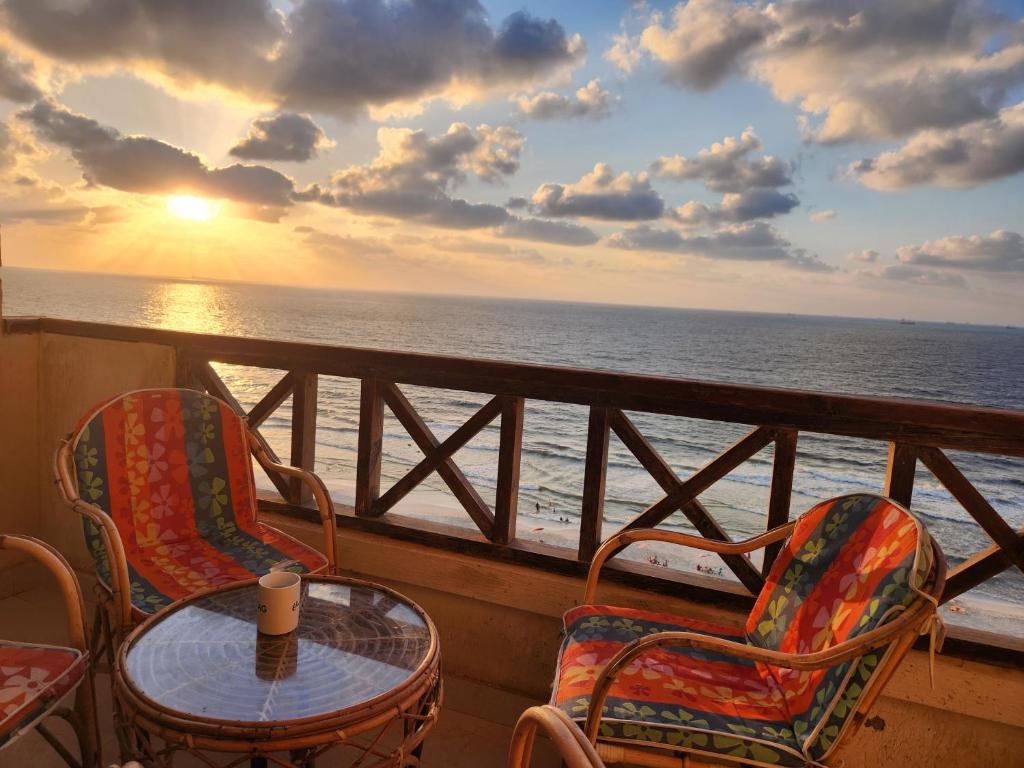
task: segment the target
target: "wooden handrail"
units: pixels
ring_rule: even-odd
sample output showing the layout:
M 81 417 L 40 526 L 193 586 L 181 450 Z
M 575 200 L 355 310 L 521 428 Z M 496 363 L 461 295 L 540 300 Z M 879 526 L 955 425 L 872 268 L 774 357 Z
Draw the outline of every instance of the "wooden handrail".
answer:
M 276 369 L 305 370 L 319 374 L 523 397 L 764 426 L 769 426 L 1014 456 L 1024 456 L 1024 412 L 896 398 L 869 397 L 678 378 L 408 352 L 395 352 L 342 346 L 235 337 L 49 318 L 5 319 L 8 333 L 37 332 L 168 345 L 196 359 Z

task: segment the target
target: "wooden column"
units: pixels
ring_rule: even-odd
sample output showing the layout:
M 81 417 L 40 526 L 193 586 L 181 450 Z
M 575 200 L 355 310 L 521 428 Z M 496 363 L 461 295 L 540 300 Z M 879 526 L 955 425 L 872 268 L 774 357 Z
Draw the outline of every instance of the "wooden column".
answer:
M 291 465 L 311 472 L 314 468 L 315 454 L 318 381 L 317 374 L 302 370 L 293 372 L 291 455 Z M 296 478 L 290 478 L 290 502 L 297 504 L 301 504 L 312 499 L 312 491 L 308 484 Z
M 587 446 L 581 516 L 580 539 L 578 553 L 578 558 L 583 561 L 589 561 L 600 544 L 604 502 L 610 427 L 610 414 L 609 409 L 592 405 L 589 415 Z
M 355 502 L 355 511 L 358 516 L 369 517 L 373 516 L 373 508 L 380 495 L 380 488 L 383 418 L 383 402 L 378 383 L 375 379 L 363 379 L 361 383 L 359 431 L 357 449 L 357 468 Z
M 917 450 L 912 446 L 904 443 L 890 442 L 884 490 L 883 494 L 907 507 L 911 504 L 917 458 Z
M 524 398 L 511 396 L 502 398 L 497 482 L 495 502 L 494 541 L 500 544 L 508 544 L 515 538 L 518 501 L 524 410 Z
M 788 522 L 790 515 L 791 498 L 797 446 L 798 432 L 794 430 L 779 430 L 775 439 L 774 460 L 766 527 L 769 531 Z M 767 575 L 782 546 L 782 542 L 776 542 L 765 547 L 762 575 Z

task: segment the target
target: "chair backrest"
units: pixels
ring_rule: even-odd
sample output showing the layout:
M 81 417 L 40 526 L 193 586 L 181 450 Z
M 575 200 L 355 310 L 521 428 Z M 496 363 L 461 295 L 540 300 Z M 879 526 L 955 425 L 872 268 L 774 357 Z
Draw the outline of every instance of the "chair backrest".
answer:
M 127 393 L 97 405 L 83 418 L 72 437 L 72 456 L 79 496 L 113 518 L 128 554 L 140 548 L 235 530 L 256 520 L 254 479 L 245 425 L 240 417 L 223 401 L 191 389 L 148 389 Z M 109 577 L 105 551 L 93 524 L 85 519 L 86 540 L 103 577 Z
M 856 494 L 825 501 L 803 515 L 772 567 L 745 627 L 749 643 L 768 649 L 801 654 L 825 650 L 875 629 L 922 600 L 935 572 L 936 557 L 941 555 L 923 525 L 906 509 L 890 499 L 871 494 Z M 798 740 L 811 758 L 821 759 L 837 741 L 873 676 L 881 672 L 892 644 L 828 669 L 804 672 L 772 667 L 771 672 L 783 690 Z

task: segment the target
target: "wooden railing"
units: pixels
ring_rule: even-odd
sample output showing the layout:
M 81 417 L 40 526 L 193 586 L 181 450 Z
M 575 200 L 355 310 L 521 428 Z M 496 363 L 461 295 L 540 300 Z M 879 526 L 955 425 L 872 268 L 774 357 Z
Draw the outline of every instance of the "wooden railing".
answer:
M 707 382 L 676 378 L 323 345 L 207 335 L 50 319 L 14 319 L 6 321 L 7 332 L 40 332 L 167 345 L 176 350 L 178 385 L 203 387 L 245 415 L 255 431 L 291 395 L 291 465 L 313 468 L 319 375 L 361 380 L 355 509 L 357 519 L 377 520 L 433 472 L 441 477 L 492 548 L 504 548 L 515 540 L 524 401 L 534 399 L 590 406 L 577 561 L 588 561 L 607 532 L 602 529 L 609 440 L 613 432 L 665 493 L 624 527 L 656 526 L 678 510 L 707 538 L 728 541 L 729 537 L 697 496 L 769 445 L 774 445 L 770 494 L 766 512 L 767 530 L 787 522 L 800 431 L 882 440 L 889 444 L 888 465 L 880 491 L 910 506 L 918 464 L 925 466 L 988 534 L 993 544 L 950 570 L 943 602 L 1014 566 L 1024 571 L 1024 530 L 1014 530 L 948 458 L 947 449 L 1024 458 L 1024 413 L 1006 410 Z M 639 411 L 751 425 L 752 430 L 688 478 L 680 478 L 625 413 Z M 400 384 L 491 394 L 492 398 L 445 440 L 439 440 L 403 393 Z M 500 418 L 496 504 L 488 506 L 452 457 L 485 427 Z M 422 452 L 424 458 L 391 487 L 381 492 L 382 428 L 385 407 L 391 410 Z M 245 411 L 210 364 L 216 362 L 289 371 L 251 409 Z M 728 556 L 723 561 L 750 593 L 757 593 L 778 549 L 768 551 L 760 570 L 746 556 Z M 271 477 L 281 496 L 292 505 L 305 504 L 304 489 L 281 477 Z

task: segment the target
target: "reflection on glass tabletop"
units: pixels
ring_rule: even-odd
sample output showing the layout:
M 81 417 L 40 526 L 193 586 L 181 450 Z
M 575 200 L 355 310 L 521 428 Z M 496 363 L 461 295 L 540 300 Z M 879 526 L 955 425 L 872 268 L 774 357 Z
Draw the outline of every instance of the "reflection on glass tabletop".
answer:
M 405 683 L 425 661 L 431 646 L 430 628 L 418 609 L 395 593 L 360 582 L 338 582 L 303 579 L 299 628 L 290 634 L 274 637 L 257 634 L 255 584 L 213 592 L 174 608 L 138 636 L 127 652 L 124 671 L 135 689 L 152 702 L 181 714 L 208 719 L 261 723 L 294 720 L 337 712 L 364 703 Z

